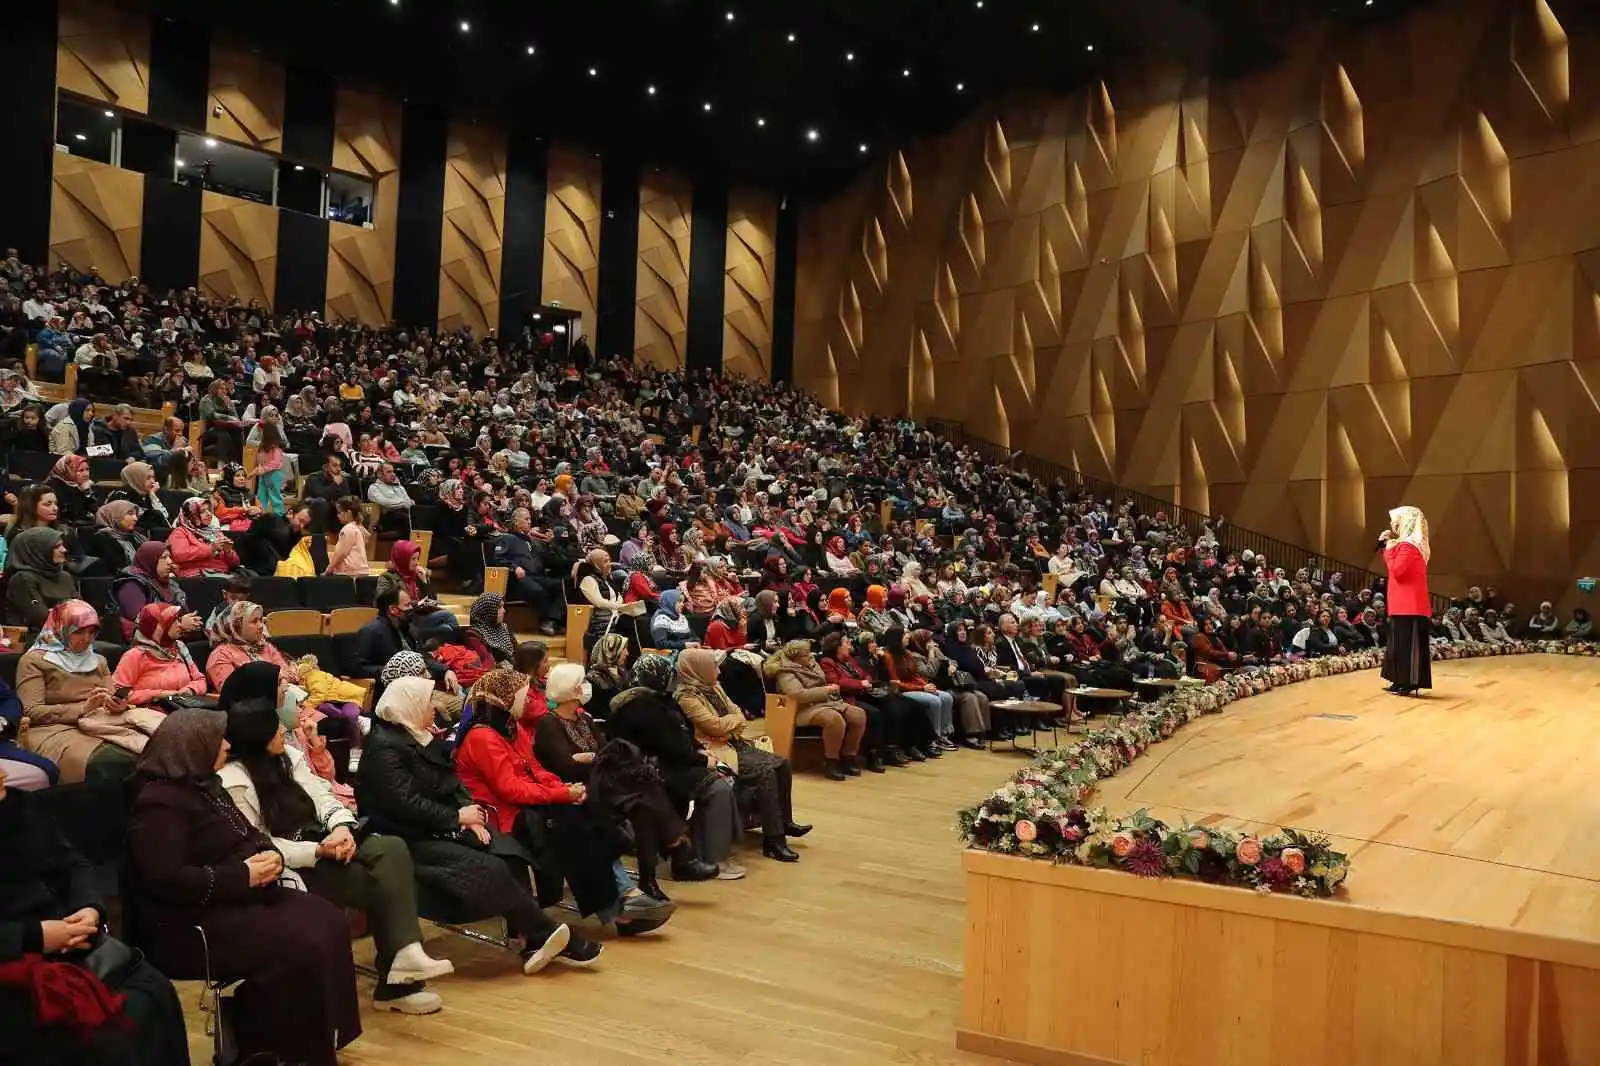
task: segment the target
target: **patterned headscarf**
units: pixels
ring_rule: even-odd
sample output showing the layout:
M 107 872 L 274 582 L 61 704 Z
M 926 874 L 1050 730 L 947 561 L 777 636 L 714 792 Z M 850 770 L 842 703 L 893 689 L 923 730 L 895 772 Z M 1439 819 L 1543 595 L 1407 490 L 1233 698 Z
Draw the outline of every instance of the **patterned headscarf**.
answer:
M 1412 544 L 1419 550 L 1426 563 L 1431 559 L 1428 524 L 1425 516 L 1421 510 L 1413 506 L 1401 506 L 1390 511 L 1391 528 L 1399 541 Z
M 610 633 L 598 639 L 593 646 L 590 653 L 590 673 L 599 677 L 613 688 L 625 687 L 628 679 L 622 660 L 628 649 L 627 637 L 617 633 Z
M 175 604 L 148 603 L 138 613 L 133 645 L 143 648 L 151 657 L 164 661 L 189 660 L 188 648 L 178 642 L 172 634 L 172 630 L 182 615 L 182 608 Z
M 469 699 L 475 710 L 483 707 L 485 703 L 509 711 L 515 701 L 517 693 L 528 684 L 526 678 L 516 671 L 504 669 L 494 669 L 483 675 L 473 686 L 469 694 Z
M 99 613 L 84 600 L 70 599 L 59 603 L 51 609 L 42 628 L 29 649 L 30 652 L 42 654 L 45 659 L 62 670 L 76 674 L 94 673 L 102 660 L 91 646 L 82 652 L 73 652 L 67 649 L 67 641 L 76 632 L 86 629 L 99 630 Z
M 635 684 L 662 693 L 668 693 L 671 687 L 675 673 L 674 663 L 671 656 L 660 654 L 649 653 L 642 656 L 635 664 L 632 671 Z
M 393 655 L 384 666 L 380 674 L 380 681 L 386 687 L 391 685 L 398 679 L 409 677 L 423 678 L 430 677 L 426 662 L 420 654 L 413 651 L 405 650 Z
M 210 515 L 209 503 L 204 498 L 193 498 L 183 502 L 180 510 L 179 527 L 187 530 L 205 543 L 214 543 L 221 535 L 222 531 L 215 523 L 214 516 Z M 204 521 L 201 516 L 210 516 L 210 521 Z
M 438 496 L 441 503 L 453 510 L 462 510 L 465 506 L 465 490 L 463 482 L 456 478 L 451 478 L 442 482 L 439 487 Z
M 508 661 L 515 656 L 516 644 L 512 631 L 499 618 L 499 612 L 505 603 L 503 597 L 495 593 L 484 593 L 475 599 L 469 611 L 469 622 L 472 629 L 479 635 L 494 654 L 497 661 Z
M 237 645 L 256 655 L 261 652 L 269 638 L 264 616 L 262 620 L 261 639 L 253 643 L 247 640 L 244 634 L 244 625 L 253 615 L 264 614 L 263 607 L 250 601 L 240 601 L 229 605 L 224 605 L 225 609 L 214 613 L 208 624 L 208 634 L 214 643 Z
M 52 468 L 50 476 L 73 486 L 87 487 L 91 481 L 88 461 L 83 455 L 69 454 L 59 459 Z

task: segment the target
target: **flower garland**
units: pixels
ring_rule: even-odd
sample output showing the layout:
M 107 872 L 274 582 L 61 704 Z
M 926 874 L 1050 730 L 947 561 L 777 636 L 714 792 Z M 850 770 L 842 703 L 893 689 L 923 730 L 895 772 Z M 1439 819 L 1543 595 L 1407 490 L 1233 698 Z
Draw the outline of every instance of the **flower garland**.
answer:
M 1170 826 L 1141 810 L 1121 816 L 1085 806 L 1100 782 L 1127 767 L 1148 748 L 1200 716 L 1218 713 L 1232 702 L 1290 684 L 1379 667 L 1384 656 L 1378 650 L 1236 671 L 1213 683 L 1185 685 L 1150 703 L 1140 703 L 1114 723 L 1088 732 L 1077 744 L 1041 753 L 980 804 L 958 812 L 959 829 L 968 847 L 1068 864 L 1123 870 L 1146 877 L 1180 876 L 1270 892 L 1288 892 L 1311 898 L 1331 898 L 1351 871 L 1348 856 L 1335 850 L 1326 834 L 1287 829 L 1261 837 L 1220 828 L 1191 825 Z M 1536 653 L 1600 656 L 1600 644 L 1550 641 L 1508 644 L 1464 643 L 1432 645 L 1433 660 Z

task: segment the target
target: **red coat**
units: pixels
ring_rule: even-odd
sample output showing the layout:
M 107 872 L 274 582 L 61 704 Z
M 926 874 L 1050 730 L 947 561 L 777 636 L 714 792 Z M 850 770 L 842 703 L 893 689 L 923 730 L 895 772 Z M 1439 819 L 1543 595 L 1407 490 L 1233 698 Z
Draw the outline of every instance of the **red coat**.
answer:
M 502 832 L 511 832 L 516 815 L 522 807 L 544 804 L 568 804 L 572 802 L 567 786 L 559 777 L 540 766 L 533 756 L 531 734 L 519 724 L 511 741 L 488 726 L 470 727 L 458 745 L 455 756 L 456 772 L 474 802 L 495 809 L 495 828 Z
M 1386 606 L 1388 615 L 1430 616 L 1432 612 L 1427 579 L 1427 563 L 1416 545 L 1396 540 L 1384 549 L 1384 558 L 1388 574 Z
M 708 626 L 703 645 L 711 650 L 730 650 L 742 648 L 747 642 L 744 623 L 735 628 L 730 628 L 721 618 L 713 620 Z

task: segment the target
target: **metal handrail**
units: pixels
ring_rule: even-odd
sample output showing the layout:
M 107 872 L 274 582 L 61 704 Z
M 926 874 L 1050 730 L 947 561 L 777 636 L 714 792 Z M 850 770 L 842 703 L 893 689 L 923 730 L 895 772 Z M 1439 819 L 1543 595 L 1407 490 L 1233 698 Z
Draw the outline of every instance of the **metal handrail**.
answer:
M 1164 512 L 1193 538 L 1199 535 L 1205 523 L 1212 522 L 1214 534 L 1226 550 L 1242 551 L 1247 549 L 1292 572 L 1302 567 L 1325 575 L 1339 572 L 1345 576 L 1345 588 L 1371 587 L 1380 575 L 1363 566 L 1327 556 L 1152 495 L 1117 485 L 1054 462 L 986 440 L 967 431 L 962 423 L 940 419 L 928 419 L 924 422 L 931 431 L 958 447 L 970 448 L 991 464 L 1005 466 L 1051 485 L 1059 478 L 1070 490 L 1088 493 L 1117 503 L 1132 502 L 1142 513 Z M 1448 596 L 1436 594 L 1430 596 L 1435 613 L 1443 610 L 1451 604 Z M 1299 565 L 1290 565 L 1288 560 L 1304 560 Z

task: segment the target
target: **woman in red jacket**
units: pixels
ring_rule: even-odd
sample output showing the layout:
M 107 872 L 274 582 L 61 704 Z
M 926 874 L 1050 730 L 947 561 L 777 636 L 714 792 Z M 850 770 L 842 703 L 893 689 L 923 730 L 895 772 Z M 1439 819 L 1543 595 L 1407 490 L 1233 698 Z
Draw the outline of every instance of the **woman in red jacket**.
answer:
M 1431 668 L 1429 640 L 1431 605 L 1427 579 L 1427 566 L 1431 556 L 1427 520 L 1417 507 L 1403 506 L 1390 510 L 1391 527 L 1380 535 L 1387 572 L 1387 606 L 1391 630 L 1381 676 L 1391 682 L 1388 692 L 1412 697 L 1421 689 L 1431 689 Z
M 210 505 L 205 499 L 195 498 L 183 502 L 177 525 L 167 538 L 167 547 L 172 556 L 176 575 L 181 578 L 201 576 L 206 573 L 228 573 L 238 569 L 240 562 L 232 543 L 220 526 L 215 524 Z

